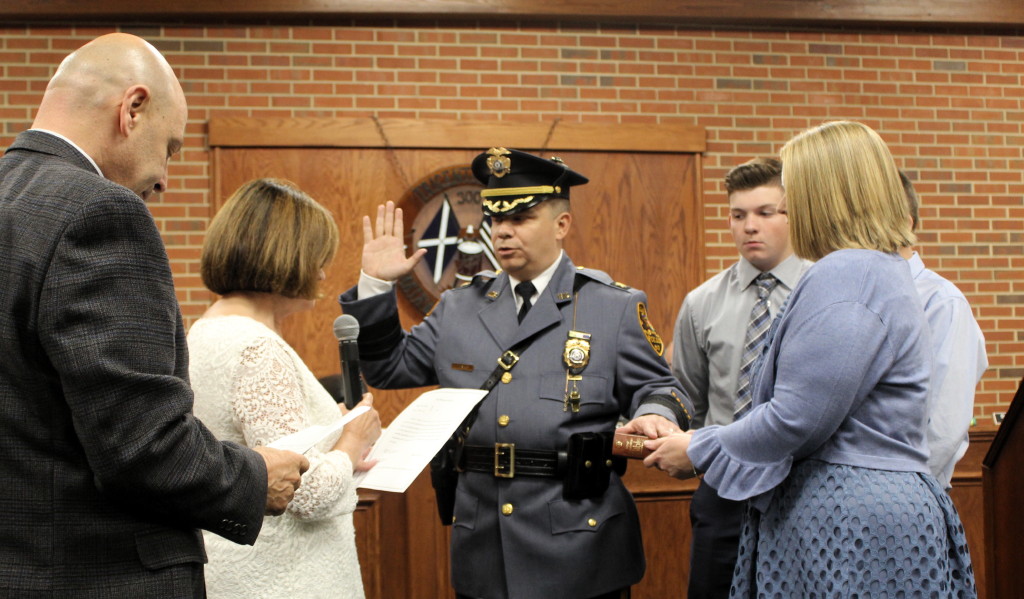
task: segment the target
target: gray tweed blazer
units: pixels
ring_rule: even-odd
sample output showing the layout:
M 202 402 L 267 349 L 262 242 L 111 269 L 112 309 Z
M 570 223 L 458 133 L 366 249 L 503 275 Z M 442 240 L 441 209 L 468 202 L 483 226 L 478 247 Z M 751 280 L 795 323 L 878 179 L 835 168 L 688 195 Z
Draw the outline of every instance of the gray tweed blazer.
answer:
M 203 595 L 202 565 L 206 560 L 199 527 L 241 543 L 254 543 L 262 523 L 268 474 L 261 458 L 250 450 L 218 441 L 191 413 L 193 398 L 188 382 L 187 347 L 167 256 L 154 221 L 142 200 L 130 191 L 99 176 L 82 153 L 58 137 L 39 131 L 27 131 L 0 157 L 0 485 L 0 597 L 186 597 Z

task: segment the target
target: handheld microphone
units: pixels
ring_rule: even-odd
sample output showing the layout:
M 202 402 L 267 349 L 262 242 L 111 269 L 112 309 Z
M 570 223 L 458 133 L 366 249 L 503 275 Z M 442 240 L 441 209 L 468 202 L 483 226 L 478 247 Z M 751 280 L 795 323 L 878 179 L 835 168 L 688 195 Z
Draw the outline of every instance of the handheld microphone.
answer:
M 341 365 L 342 381 L 342 394 L 344 405 L 350 410 L 361 400 L 363 387 L 360 375 L 359 354 L 357 342 L 359 331 L 359 324 L 356 318 L 348 314 L 343 314 L 335 319 L 333 326 L 334 333 L 338 340 Z

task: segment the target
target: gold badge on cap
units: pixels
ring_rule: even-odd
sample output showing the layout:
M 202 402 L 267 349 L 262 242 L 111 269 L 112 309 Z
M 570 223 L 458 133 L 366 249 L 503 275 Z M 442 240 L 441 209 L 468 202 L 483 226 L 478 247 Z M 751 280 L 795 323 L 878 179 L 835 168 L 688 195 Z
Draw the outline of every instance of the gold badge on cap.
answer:
M 637 306 L 638 319 L 641 328 L 650 345 L 657 355 L 662 356 L 664 352 L 664 344 L 661 338 L 655 330 L 649 319 L 645 303 L 641 302 Z
M 499 178 L 504 177 L 511 169 L 511 165 L 510 152 L 504 148 L 492 148 L 487 151 L 488 156 L 485 162 L 489 168 L 492 175 Z

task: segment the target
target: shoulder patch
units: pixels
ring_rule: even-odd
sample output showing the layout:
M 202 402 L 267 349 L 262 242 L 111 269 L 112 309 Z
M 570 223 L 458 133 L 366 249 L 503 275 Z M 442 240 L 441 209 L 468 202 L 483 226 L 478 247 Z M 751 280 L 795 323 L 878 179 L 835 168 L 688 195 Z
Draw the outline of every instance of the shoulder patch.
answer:
M 639 324 L 644 334 L 652 348 L 658 356 L 663 356 L 664 352 L 664 343 L 654 328 L 649 319 L 646 307 L 642 301 L 637 304 L 637 311 Z

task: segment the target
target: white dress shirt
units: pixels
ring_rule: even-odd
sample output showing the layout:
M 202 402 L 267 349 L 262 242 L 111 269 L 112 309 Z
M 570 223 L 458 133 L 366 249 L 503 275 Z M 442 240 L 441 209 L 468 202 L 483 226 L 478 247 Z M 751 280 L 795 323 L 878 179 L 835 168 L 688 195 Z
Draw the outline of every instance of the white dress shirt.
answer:
M 927 440 L 930 452 L 928 463 L 930 471 L 947 489 L 951 487 L 951 479 L 955 465 L 965 453 L 969 444 L 968 430 L 973 414 L 975 389 L 988 365 L 984 337 L 962 292 L 951 282 L 925 267 L 916 251 L 908 261 L 917 291 L 921 299 L 932 337 L 932 371 L 928 401 L 928 421 Z

